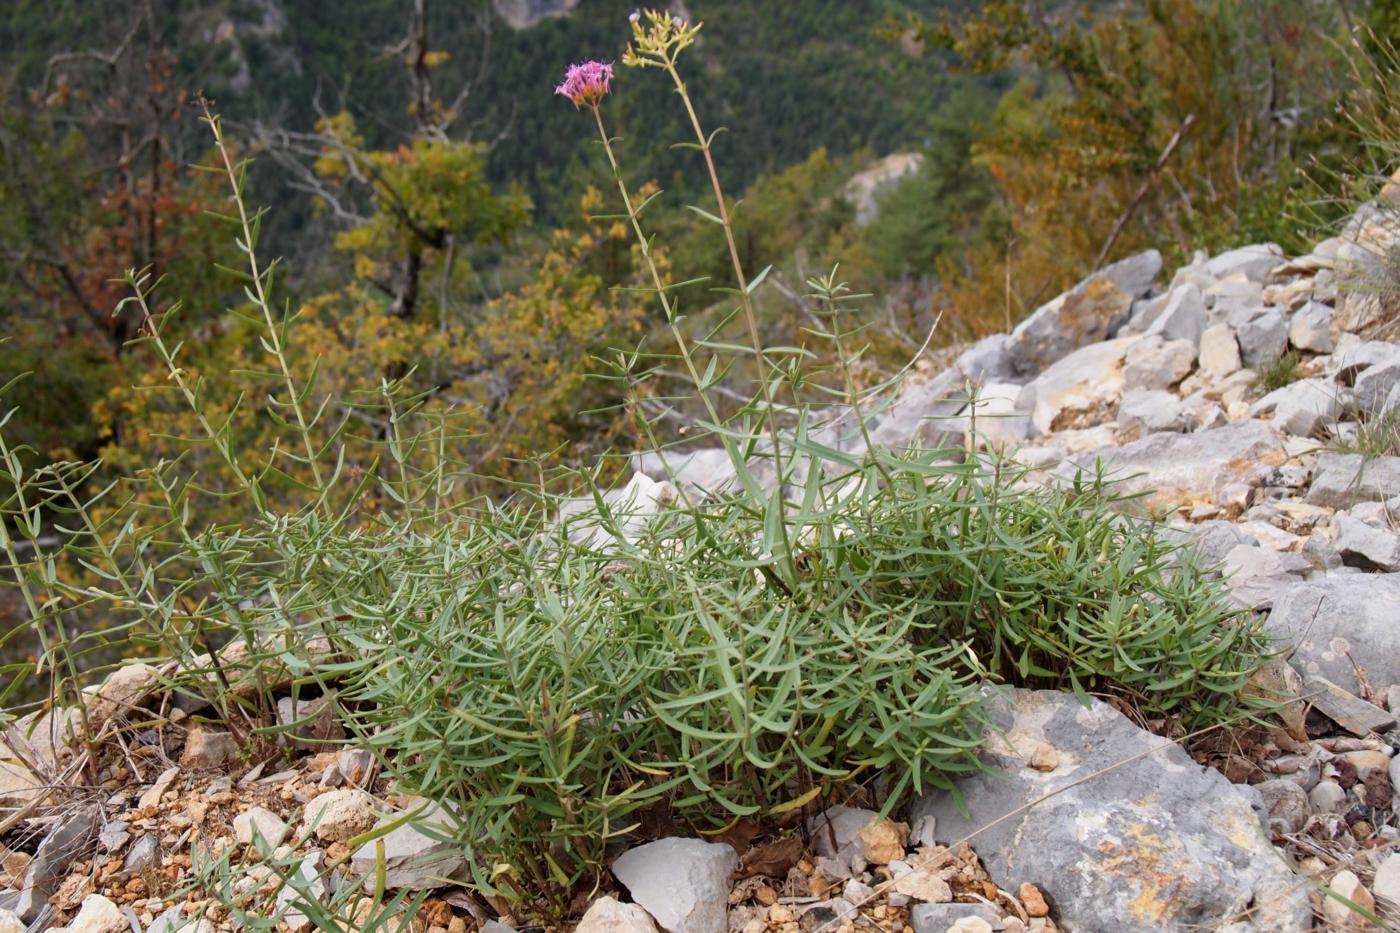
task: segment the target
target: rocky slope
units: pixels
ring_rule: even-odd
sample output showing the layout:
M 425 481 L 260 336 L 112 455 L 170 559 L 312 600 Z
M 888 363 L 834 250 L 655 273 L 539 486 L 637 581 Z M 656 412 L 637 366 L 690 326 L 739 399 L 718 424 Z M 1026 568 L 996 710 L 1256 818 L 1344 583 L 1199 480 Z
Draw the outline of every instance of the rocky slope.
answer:
M 1225 575 L 1234 600 L 1262 614 L 1288 650 L 1269 670 L 1264 686 L 1294 697 L 1273 726 L 1248 726 L 1189 744 L 1191 754 L 1106 705 L 1046 692 L 1006 691 L 993 698 L 987 771 L 917 803 L 902 823 L 850 805 L 814 818 L 806 834 L 764 840 L 733 831 L 719 840 L 663 839 L 624 853 L 612 866 L 617 885 L 591 905 L 578 930 L 766 931 L 770 930 L 1075 931 L 1367 929 L 1365 919 L 1323 889 L 1393 922 L 1400 916 L 1400 839 L 1393 788 L 1400 779 L 1400 533 L 1400 450 L 1347 452 L 1400 404 L 1400 350 L 1396 310 L 1372 293 L 1347 291 L 1347 270 L 1388 234 L 1369 209 L 1343 235 L 1291 260 L 1270 244 L 1235 250 L 1164 274 L 1155 252 L 1120 261 L 1048 303 L 1014 330 L 966 348 L 944 371 L 923 373 L 871 415 L 877 443 L 997 447 L 1032 468 L 1029 482 L 1065 483 L 1082 471 L 1107 470 Z M 229 735 L 186 728 L 165 716 L 159 670 L 135 664 L 115 674 L 89 701 L 89 722 L 141 718 L 140 741 L 104 767 L 100 796 L 50 794 L 82 762 L 51 714 L 27 740 L 11 729 L 12 754 L 0 767 L 0 796 L 18 809 L 5 823 L 1 933 L 63 922 L 68 933 L 208 931 L 240 928 L 239 919 L 187 886 L 193 850 L 241 853 L 260 835 L 305 880 L 303 897 L 329 898 L 332 889 L 374 876 L 378 852 L 348 846 L 353 837 L 422 803 L 393 793 L 363 753 L 319 745 L 298 751 L 294 764 L 243 761 Z M 420 821 L 399 826 L 385 841 L 385 885 L 433 892 L 410 928 L 432 932 L 510 929 L 511 917 L 453 884 L 464 863 Z M 723 458 L 699 450 L 671 460 L 681 481 L 709 489 L 728 481 Z M 267 912 L 296 901 L 267 868 L 257 867 L 234 885 L 265 892 Z M 281 715 L 323 742 L 337 739 L 336 723 L 286 699 Z M 822 440 L 853 450 L 859 433 L 838 422 Z M 282 922 L 303 930 L 311 921 L 294 908 Z

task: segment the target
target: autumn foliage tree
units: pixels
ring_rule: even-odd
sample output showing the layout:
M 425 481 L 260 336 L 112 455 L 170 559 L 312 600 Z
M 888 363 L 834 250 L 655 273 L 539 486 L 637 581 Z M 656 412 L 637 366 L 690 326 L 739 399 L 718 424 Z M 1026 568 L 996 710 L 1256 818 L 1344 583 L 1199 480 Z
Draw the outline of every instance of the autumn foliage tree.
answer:
M 1296 167 L 1307 158 L 1327 159 L 1337 140 L 1327 137 L 1327 116 L 1344 81 L 1340 50 L 1345 28 L 1337 6 L 1306 0 L 1254 5 L 1237 0 L 1147 0 L 1087 19 L 1076 11 L 1049 13 L 1038 0 L 990 0 L 973 13 L 919 26 L 922 36 L 952 53 L 960 66 L 983 72 L 1010 70 L 1022 77 L 1000 100 L 989 129 L 973 148 L 974 160 L 993 176 L 1012 221 L 1006 241 L 983 243 L 971 261 L 961 267 L 946 261 L 941 269 L 949 303 L 965 317 L 985 320 L 989 328 L 1029 310 L 1095 267 L 1143 247 L 1159 247 L 1178 260 L 1200 247 L 1217 249 L 1238 242 L 1277 240 L 1294 247 L 1299 227 L 1284 203 L 1297 185 Z

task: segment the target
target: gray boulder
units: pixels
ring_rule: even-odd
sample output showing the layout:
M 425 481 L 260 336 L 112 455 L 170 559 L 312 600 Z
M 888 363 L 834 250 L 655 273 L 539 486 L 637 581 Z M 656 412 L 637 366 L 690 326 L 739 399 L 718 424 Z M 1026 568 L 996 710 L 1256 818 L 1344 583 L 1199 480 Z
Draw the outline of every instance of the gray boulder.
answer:
M 1236 930 L 1281 933 L 1311 929 L 1307 892 L 1264 838 L 1260 795 L 1196 764 L 1177 744 L 1143 731 L 1108 705 L 1094 699 L 1086 709 L 1072 696 L 1049 691 L 1000 690 L 987 708 L 994 725 L 984 754 L 988 770 L 957 781 L 957 794 L 939 793 L 916 802 L 913 816 L 934 816 L 942 842 L 968 838 L 993 878 L 1009 889 L 1024 879 L 1047 885 L 1058 910 L 1057 924 L 1068 930 L 1111 930 L 1122 933 L 1213 928 L 1239 920 Z M 1029 767 L 1029 757 L 1044 743 L 1059 752 L 1059 766 L 1048 772 Z
M 1161 270 L 1162 260 L 1157 250 L 1150 250 L 1111 265 L 1040 308 L 1013 330 L 1007 343 L 1017 374 L 1031 376 L 1040 372 L 1075 349 L 1106 339 L 1126 317 L 1134 300 L 1149 291 Z
M 1267 621 L 1267 630 L 1295 650 L 1290 661 L 1307 674 L 1321 676 L 1348 689 L 1357 689 L 1353 658 L 1374 684 L 1400 684 L 1400 593 L 1400 574 L 1375 574 L 1332 572 L 1286 589 L 1279 596 Z
M 1269 393 L 1250 407 L 1250 415 L 1255 416 L 1272 413 L 1274 422 L 1285 433 L 1301 437 L 1313 436 L 1335 423 L 1343 413 L 1346 390 L 1325 379 L 1309 378 L 1291 383 Z
M 1011 355 L 1007 348 L 1010 337 L 1006 334 L 994 334 L 981 340 L 958 356 L 953 365 L 954 369 L 973 383 L 979 383 L 1008 380 L 1014 377 L 1016 372 Z
M 647 910 L 661 927 L 673 933 L 725 933 L 727 926 L 727 901 L 730 889 L 730 874 L 737 865 L 737 857 L 732 846 L 672 836 L 625 851 L 613 864 L 613 873 L 632 895 L 633 900 Z
M 1371 524 L 1346 514 L 1338 514 L 1335 518 L 1336 537 L 1334 543 L 1344 565 L 1370 570 L 1389 572 L 1400 571 L 1400 535 L 1386 528 Z
M 1289 325 L 1282 311 L 1276 308 L 1269 308 L 1237 326 L 1236 334 L 1244 364 L 1248 367 L 1256 370 L 1272 362 L 1282 355 L 1287 346 Z
M 1386 366 L 1400 361 L 1400 346 L 1382 341 L 1358 341 L 1350 335 L 1338 344 L 1334 354 L 1335 378 L 1343 385 L 1354 385 L 1361 374 L 1372 367 Z
M 1366 368 L 1357 375 L 1354 385 L 1357 405 L 1363 411 L 1372 416 L 1380 415 L 1387 410 L 1387 400 L 1395 389 L 1400 386 L 1400 359 L 1390 362 Z
M 1267 609 L 1273 605 L 1278 595 L 1288 587 L 1301 581 L 1312 568 L 1311 563 L 1300 555 L 1245 544 L 1234 547 L 1226 556 L 1223 566 L 1230 598 L 1238 606 L 1251 609 Z
M 1359 454 L 1319 453 L 1311 487 L 1306 498 L 1309 503 L 1337 509 L 1345 509 L 1362 502 L 1382 501 L 1400 493 L 1400 457 L 1382 457 L 1366 458 Z
M 1199 345 L 1202 333 L 1206 325 L 1207 311 L 1200 291 L 1196 286 L 1188 284 L 1177 289 L 1171 293 L 1161 313 L 1146 330 L 1147 335 L 1159 335 L 1170 341 L 1187 340 L 1193 345 Z
M 1183 528 L 1176 526 L 1167 526 L 1168 533 L 1183 540 L 1184 548 L 1200 568 L 1213 568 L 1221 564 L 1232 550 L 1239 546 L 1259 547 L 1258 540 L 1239 527 L 1238 523 L 1222 520 L 1211 520 Z

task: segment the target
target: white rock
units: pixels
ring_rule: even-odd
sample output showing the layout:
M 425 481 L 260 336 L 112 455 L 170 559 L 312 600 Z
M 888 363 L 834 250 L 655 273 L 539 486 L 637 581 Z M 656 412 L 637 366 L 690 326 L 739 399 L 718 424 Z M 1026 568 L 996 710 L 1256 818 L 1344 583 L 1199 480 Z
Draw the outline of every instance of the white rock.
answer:
M 1176 432 L 1185 431 L 1189 425 L 1182 408 L 1180 400 L 1172 393 L 1160 390 L 1132 389 L 1124 393 L 1118 410 L 1117 421 L 1121 433 L 1135 437 L 1163 431 Z
M 993 450 L 1006 450 L 1016 446 L 1026 439 L 1030 432 L 1030 423 L 1028 418 L 1016 409 L 1016 402 L 1022 389 L 1019 385 L 1003 383 L 988 383 L 978 390 L 962 419 L 962 426 L 976 437 L 981 447 Z
M 1361 410 L 1372 416 L 1379 416 L 1386 412 L 1387 400 L 1400 384 L 1400 360 L 1370 367 L 1360 372 L 1355 381 L 1355 395 L 1357 404 Z
M 26 926 L 13 912 L 4 909 L 0 909 L 0 933 L 26 933 Z
M 1046 434 L 1068 427 L 1088 427 L 1108 421 L 1108 411 L 1117 401 L 1123 385 L 1122 365 L 1127 351 L 1139 338 L 1121 338 L 1090 345 L 1075 351 L 1054 364 L 1024 387 L 1018 400 L 1018 409 L 1030 413 L 1033 427 L 1038 434 Z
M 1400 855 L 1392 851 L 1376 870 L 1372 890 L 1374 895 L 1387 901 L 1394 906 L 1400 906 Z
M 1274 423 L 1287 434 L 1302 437 L 1310 437 L 1331 426 L 1343 414 L 1345 390 L 1328 380 L 1317 378 L 1310 378 L 1293 382 L 1270 393 L 1251 406 L 1250 413 L 1255 416 L 1272 412 Z
M 1124 387 L 1128 389 L 1166 389 L 1178 383 L 1189 374 L 1197 356 L 1196 344 L 1187 340 L 1173 340 L 1166 343 L 1156 336 L 1143 340 L 1131 347 L 1126 355 L 1123 370 Z
M 1342 901 L 1332 897 L 1323 897 L 1323 917 L 1329 924 L 1328 929 L 1342 933 L 1357 932 L 1374 929 L 1370 922 Z M 1352 902 L 1366 911 L 1374 913 L 1375 903 L 1370 893 L 1355 874 L 1349 871 L 1341 871 L 1335 875 L 1328 886 L 1328 890 Z
M 733 848 L 727 845 L 672 837 L 645 844 L 627 851 L 614 862 L 613 873 L 628 890 L 636 903 L 644 907 L 661 926 L 672 933 L 725 933 L 727 926 L 727 901 L 730 888 L 729 878 L 738 861 Z
M 1315 302 L 1311 302 L 1294 314 L 1290 324 L 1289 339 L 1294 347 L 1303 351 L 1319 353 L 1331 353 L 1334 345 L 1330 332 L 1333 315 L 1332 309 L 1325 305 Z
M 371 795 L 357 788 L 349 788 L 320 795 L 305 806 L 302 823 L 305 831 L 314 832 L 317 838 L 327 842 L 343 842 L 370 829 L 378 818 L 373 811 L 376 801 Z
M 353 854 L 351 866 L 355 874 L 365 879 L 366 886 L 372 889 L 375 883 L 379 843 L 383 843 L 386 887 L 396 889 L 422 890 L 440 887 L 442 883 L 439 879 L 454 877 L 466 867 L 461 846 L 433 837 L 439 835 L 451 837 L 456 823 L 448 812 L 439 808 L 428 808 L 417 819 L 396 827 L 380 839 L 367 842 Z M 375 827 L 381 827 L 400 819 L 402 815 L 390 815 L 377 822 Z M 424 829 L 434 834 L 430 836 Z
M 313 851 L 302 860 L 291 877 L 291 881 L 280 888 L 276 897 L 278 908 L 283 911 L 282 920 L 293 933 L 312 927 L 312 921 L 301 909 L 312 906 L 308 901 L 323 904 L 327 894 L 327 884 L 322 875 L 323 855 L 318 851 Z
M 1209 260 L 1205 265 L 1206 272 L 1219 279 L 1234 274 L 1243 274 L 1252 281 L 1263 282 L 1269 278 L 1272 270 L 1282 263 L 1285 257 L 1284 252 L 1276 243 L 1250 245 L 1227 251 Z
M 109 675 L 89 702 L 87 715 L 89 728 L 98 731 L 109 719 L 119 716 L 127 716 L 134 712 L 135 705 L 143 700 L 154 688 L 159 676 L 156 669 L 144 663 L 126 664 Z
M 1319 813 L 1326 814 L 1340 813 L 1347 808 L 1347 797 L 1346 792 L 1336 781 L 1325 779 L 1320 781 L 1309 793 L 1309 801 L 1313 810 Z
M 1224 376 L 1239 370 L 1242 365 L 1239 347 L 1233 328 L 1225 323 L 1217 323 L 1206 328 L 1202 334 L 1199 353 L 1199 364 L 1202 371 L 1215 376 Z
M 593 903 L 578 924 L 574 933 L 657 933 L 657 928 L 650 915 L 642 908 L 634 904 L 624 904 L 611 897 L 603 896 Z
M 60 928 L 52 933 L 129 933 L 130 925 L 125 916 L 113 902 L 100 894 L 89 894 L 83 901 L 79 912 L 67 926 Z
M 237 841 L 243 845 L 253 844 L 255 834 L 263 839 L 267 848 L 274 848 L 282 844 L 289 831 L 287 824 L 274 813 L 264 808 L 255 806 L 234 818 L 233 825 Z

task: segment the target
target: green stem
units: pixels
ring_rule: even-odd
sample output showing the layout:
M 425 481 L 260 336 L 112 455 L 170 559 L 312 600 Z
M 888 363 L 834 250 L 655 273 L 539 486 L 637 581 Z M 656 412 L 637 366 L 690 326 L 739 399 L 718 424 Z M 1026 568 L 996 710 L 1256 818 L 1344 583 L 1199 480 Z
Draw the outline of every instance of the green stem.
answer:
M 626 208 L 629 220 L 667 321 L 689 375 L 713 425 L 718 427 L 721 422 L 718 410 L 704 388 L 704 381 L 696 366 L 691 349 L 677 322 L 674 305 L 668 296 L 664 281 L 655 261 L 650 243 L 642 230 L 637 212 L 628 191 L 598 107 L 591 107 L 604 149 L 613 172 L 619 193 Z M 647 431 L 666 471 L 671 472 L 659 445 L 648 427 Z M 681 496 L 688 498 L 681 482 L 672 475 L 672 481 Z M 645 414 L 641 420 L 646 423 Z
M 704 159 L 714 194 L 740 296 L 740 300 L 758 367 L 760 387 L 766 409 L 763 415 L 772 443 L 777 486 L 776 498 L 785 552 L 782 556 L 782 564 L 795 580 L 795 568 L 792 563 L 792 548 L 788 536 L 783 490 L 786 480 L 779 429 L 776 420 L 776 407 L 768 378 L 769 369 L 747 281 L 739 254 L 723 191 L 708 138 L 703 130 L 685 84 L 681 78 L 673 60 L 668 58 L 663 66 L 672 79 L 682 100 Z
M 292 409 L 303 441 L 306 457 L 319 498 L 318 505 L 325 505 L 329 509 L 326 497 L 328 490 L 324 484 L 309 427 L 302 410 L 300 399 L 281 341 L 278 328 L 273 319 L 264 283 L 270 271 L 260 267 L 255 250 L 254 233 L 246 208 L 241 182 L 224 139 L 219 119 L 205 106 L 204 111 L 206 121 L 210 127 L 227 176 L 231 185 L 243 235 L 243 247 L 247 257 L 255 301 L 262 313 L 268 330 L 268 346 L 279 363 L 288 397 L 288 403 Z

